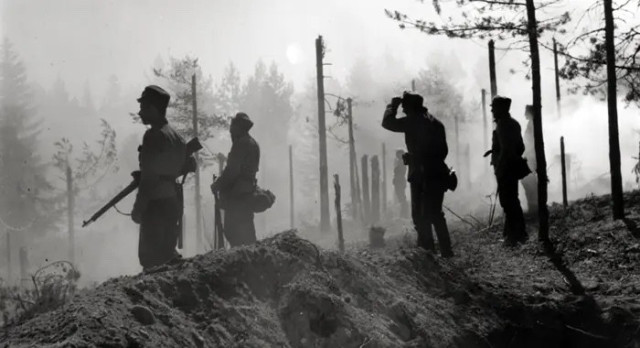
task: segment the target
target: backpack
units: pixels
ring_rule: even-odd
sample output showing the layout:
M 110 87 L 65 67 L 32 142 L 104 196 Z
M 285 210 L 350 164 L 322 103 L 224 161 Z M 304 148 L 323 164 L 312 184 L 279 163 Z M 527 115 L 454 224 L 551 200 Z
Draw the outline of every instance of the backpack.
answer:
M 251 198 L 251 207 L 254 213 L 259 213 L 263 212 L 272 207 L 275 201 L 276 197 L 270 190 L 261 188 L 257 187 Z

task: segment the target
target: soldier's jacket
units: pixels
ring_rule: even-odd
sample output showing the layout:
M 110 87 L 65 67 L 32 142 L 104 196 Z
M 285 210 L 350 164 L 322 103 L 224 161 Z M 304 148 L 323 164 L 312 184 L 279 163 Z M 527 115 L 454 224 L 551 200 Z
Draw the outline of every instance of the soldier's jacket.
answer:
M 441 181 L 445 179 L 449 169 L 446 167 L 445 160 L 448 153 L 448 148 L 446 140 L 445 128 L 441 122 L 431 115 L 426 113 L 421 117 L 408 117 L 396 118 L 397 110 L 392 105 L 388 105 L 384 114 L 382 125 L 385 129 L 395 132 L 401 132 L 405 134 L 405 141 L 407 149 L 410 155 L 408 181 L 412 182 L 416 182 L 420 180 Z
M 176 197 L 177 193 L 174 180 L 178 177 L 186 159 L 186 142 L 170 125 L 166 124 L 160 127 L 153 127 L 147 130 L 144 135 L 142 144 L 139 148 L 139 162 L 141 174 L 135 205 L 143 212 L 149 201 L 156 199 Z
M 498 120 L 492 138 L 492 159 L 491 163 L 498 178 L 510 174 L 510 170 L 515 169 L 525 149 L 521 133 L 521 128 L 519 124 L 516 120 L 509 116 Z
M 219 179 L 214 184 L 214 189 L 218 189 L 222 193 L 223 197 L 228 198 L 242 196 L 248 193 L 254 192 L 256 185 L 256 175 L 259 169 L 260 151 L 259 145 L 248 133 L 234 140 L 228 156 L 226 165 Z

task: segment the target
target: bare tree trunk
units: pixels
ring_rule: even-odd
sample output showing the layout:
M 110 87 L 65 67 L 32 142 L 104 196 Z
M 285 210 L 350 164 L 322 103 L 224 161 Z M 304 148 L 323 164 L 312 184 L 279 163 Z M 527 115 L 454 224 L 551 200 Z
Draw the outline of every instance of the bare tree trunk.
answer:
M 293 168 L 293 164 L 292 147 L 293 146 L 289 145 L 289 163 L 290 185 L 290 228 L 293 229 L 295 225 L 294 222 L 294 183 Z
M 20 280 L 19 285 L 22 286 L 25 281 L 28 281 L 28 271 L 29 265 L 28 260 L 27 251 L 25 247 L 21 247 L 19 251 L 20 273 Z
M 338 174 L 334 174 L 335 201 L 335 206 L 337 219 L 338 239 L 338 243 L 339 249 L 342 253 L 344 250 L 344 240 L 342 224 L 341 203 L 341 189 L 339 181 L 339 177 Z
M 66 171 L 67 195 L 67 211 L 68 219 L 69 243 L 69 260 L 75 267 L 75 241 L 74 218 L 74 206 L 75 204 L 73 186 L 73 180 L 71 168 L 67 164 Z
M 12 277 L 12 271 L 11 244 L 11 230 L 7 229 L 6 236 L 6 245 L 7 265 L 7 283 L 11 285 Z
M 372 224 L 377 224 L 380 220 L 380 169 L 378 156 L 374 155 L 371 160 L 371 209 L 370 220 Z
M 489 54 L 489 66 L 490 76 L 491 94 L 491 98 L 495 97 L 497 94 L 497 86 L 496 71 L 495 60 L 494 45 L 494 41 L 490 40 L 488 44 Z
M 557 44 L 557 43 L 554 37 L 553 42 L 554 63 L 555 77 L 556 99 L 556 103 L 557 113 L 558 117 L 561 117 L 561 94 L 560 90 L 559 73 L 558 63 Z
M 488 124 L 487 119 L 486 98 L 486 90 L 482 88 L 481 95 L 482 104 L 483 124 L 483 151 L 485 151 L 489 149 L 488 138 Z
M 195 172 L 195 188 L 194 198 L 195 202 L 196 236 L 196 241 L 195 252 L 197 253 L 203 251 L 204 241 L 202 227 L 201 195 L 200 194 L 200 183 L 199 156 L 197 152 L 194 154 L 197 165 Z M 195 72 L 192 76 L 192 109 L 193 115 L 192 119 L 193 125 L 193 136 L 198 138 L 198 126 L 197 101 L 196 78 Z
M 618 125 L 617 106 L 617 80 L 615 66 L 614 20 L 613 17 L 612 0 L 604 0 L 605 28 L 606 45 L 607 67 L 607 95 L 609 123 L 609 151 L 611 182 L 611 188 L 613 203 L 613 215 L 614 219 L 624 219 L 624 208 L 623 193 L 621 173 L 621 166 Z
M 538 239 L 542 241 L 547 241 L 549 228 L 547 200 L 547 188 L 548 184 L 546 166 L 547 168 L 544 146 L 542 118 L 541 117 L 541 88 L 540 65 L 537 26 L 534 0 L 526 0 L 526 4 L 528 21 L 528 34 L 530 46 L 532 69 L 532 81 L 534 125 L 534 140 L 536 156 L 538 181 L 538 206 L 539 230 Z
M 565 155 L 564 137 L 561 137 L 560 141 L 561 145 L 561 163 L 562 185 L 563 206 L 566 207 L 568 206 L 567 193 L 567 178 L 566 174 Z
M 349 146 L 349 156 L 350 166 L 349 170 L 350 178 L 350 186 L 351 208 L 351 215 L 353 220 L 357 219 L 359 208 L 358 210 L 357 187 L 357 182 L 356 163 L 357 159 L 355 150 L 355 146 L 353 130 L 352 98 L 347 98 L 348 124 Z
M 382 145 L 382 176 L 381 193 L 382 207 L 381 216 L 386 219 L 387 213 L 387 180 L 386 157 L 386 146 L 384 142 Z
M 369 188 L 368 165 L 368 155 L 363 155 L 362 158 L 361 170 L 362 172 L 362 181 L 363 203 L 363 222 L 366 226 L 371 222 L 370 215 L 370 201 Z
M 321 211 L 320 222 L 320 229 L 325 232 L 330 230 L 330 225 L 328 183 L 328 168 L 327 159 L 326 136 L 325 111 L 325 102 L 323 66 L 324 46 L 322 36 L 319 36 L 315 41 L 316 49 L 317 88 L 318 114 L 319 148 L 320 154 L 319 158 L 320 180 L 320 207 Z

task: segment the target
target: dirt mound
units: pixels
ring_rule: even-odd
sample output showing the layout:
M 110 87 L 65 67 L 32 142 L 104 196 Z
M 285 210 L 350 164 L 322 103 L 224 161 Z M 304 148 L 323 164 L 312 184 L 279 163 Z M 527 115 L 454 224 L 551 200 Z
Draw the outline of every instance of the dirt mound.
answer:
M 594 198 L 597 204 L 590 201 L 578 202 L 568 212 L 557 206 L 552 209 L 552 236 L 556 248 L 546 248 L 535 241 L 534 226 L 530 226 L 530 241 L 522 248 L 505 249 L 500 244 L 501 224 L 477 232 L 451 225 L 456 258 L 445 260 L 414 247 L 413 235 L 392 239 L 381 249 L 351 248 L 344 253 L 319 249 L 292 231 L 284 232 L 251 246 L 209 253 L 185 260 L 182 264 L 162 267 L 151 273 L 114 279 L 79 295 L 62 307 L 20 324 L 4 328 L 0 340 L 0 347 L 79 347 L 90 346 L 113 347 L 400 347 L 622 347 L 638 341 L 636 315 L 630 308 L 637 287 L 624 283 L 624 279 L 634 279 L 636 247 L 630 241 L 628 224 L 611 222 L 613 231 L 607 229 L 605 199 Z M 612 287 L 604 284 L 619 276 L 625 277 Z M 591 278 L 598 279 L 597 286 L 589 286 Z

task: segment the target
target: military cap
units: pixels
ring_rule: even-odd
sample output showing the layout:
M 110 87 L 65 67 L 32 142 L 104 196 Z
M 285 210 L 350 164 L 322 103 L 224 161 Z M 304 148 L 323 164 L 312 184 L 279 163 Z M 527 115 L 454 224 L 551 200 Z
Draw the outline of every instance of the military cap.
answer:
M 496 108 L 500 108 L 509 111 L 512 100 L 510 98 L 498 95 L 496 95 L 492 100 L 491 106 L 492 106 Z
M 235 123 L 242 127 L 247 131 L 251 129 L 253 125 L 253 122 L 252 122 L 247 114 L 243 112 L 238 112 L 232 120 L 231 123 L 233 124 Z
M 403 107 L 407 107 L 416 109 L 424 107 L 423 106 L 423 97 L 417 94 L 413 94 L 405 91 L 403 94 L 403 99 L 402 101 Z
M 170 94 L 160 87 L 156 85 L 148 85 L 143 91 L 141 97 L 136 100 L 139 102 L 147 101 L 158 107 L 162 109 L 166 109 L 169 103 L 170 98 Z

